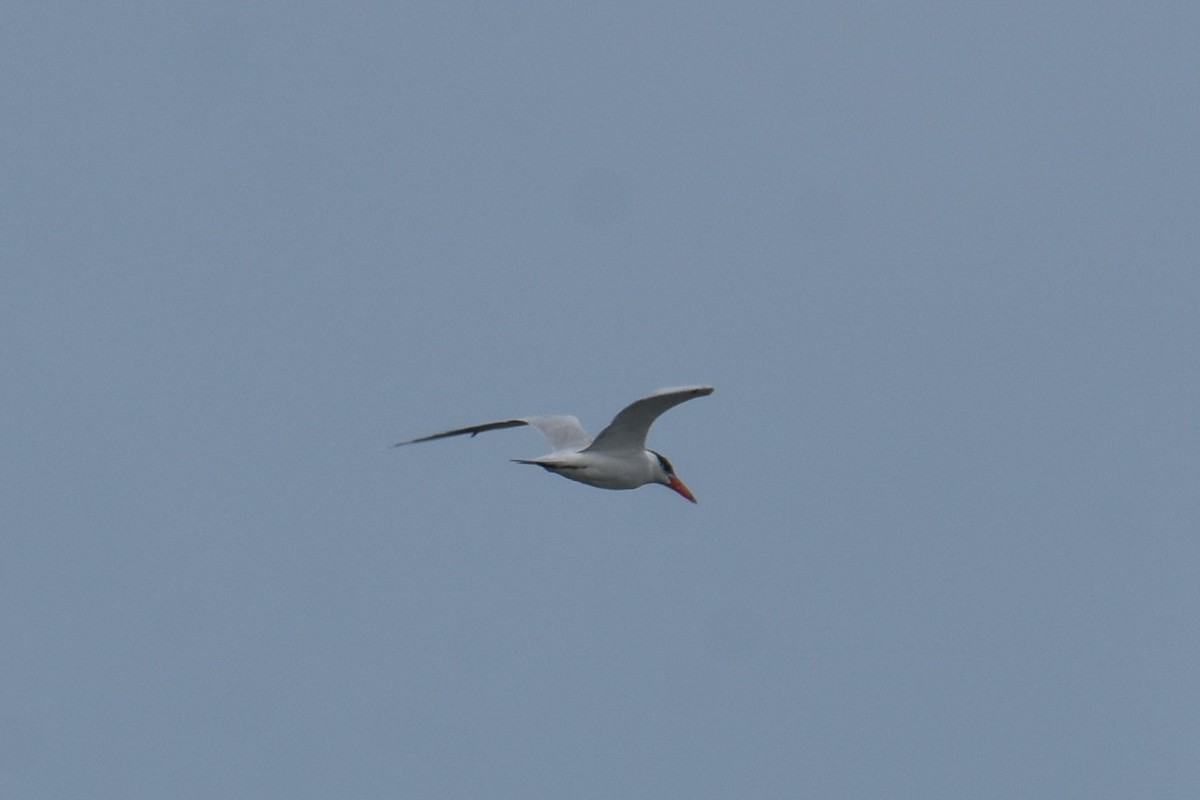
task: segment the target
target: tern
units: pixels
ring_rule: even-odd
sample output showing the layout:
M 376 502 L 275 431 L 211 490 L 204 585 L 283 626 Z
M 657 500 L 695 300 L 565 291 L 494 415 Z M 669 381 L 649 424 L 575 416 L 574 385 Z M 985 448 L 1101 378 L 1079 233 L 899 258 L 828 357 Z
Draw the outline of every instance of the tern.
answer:
M 549 442 L 554 451 L 544 456 L 525 459 L 511 459 L 516 463 L 539 466 L 557 475 L 592 486 L 615 490 L 632 489 L 651 483 L 665 485 L 693 503 L 697 502 L 691 491 L 678 477 L 670 461 L 660 453 L 646 448 L 646 438 L 651 425 L 664 412 L 688 400 L 712 394 L 713 386 L 690 386 L 661 389 L 631 403 L 621 410 L 594 440 L 589 437 L 576 417 L 563 415 L 519 417 L 449 430 L 397 443 L 395 447 L 468 434 L 472 437 L 482 432 L 528 425 L 539 431 Z

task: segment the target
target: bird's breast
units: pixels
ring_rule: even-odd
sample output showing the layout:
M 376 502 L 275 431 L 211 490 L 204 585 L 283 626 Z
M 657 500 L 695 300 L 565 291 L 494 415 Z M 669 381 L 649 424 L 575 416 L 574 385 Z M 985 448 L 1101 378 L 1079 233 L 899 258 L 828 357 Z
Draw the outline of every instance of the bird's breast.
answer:
M 545 465 L 549 469 L 566 478 L 597 487 L 612 489 L 632 489 L 654 481 L 654 471 L 647 459 L 638 454 L 627 457 L 582 452 L 573 454 L 554 463 Z

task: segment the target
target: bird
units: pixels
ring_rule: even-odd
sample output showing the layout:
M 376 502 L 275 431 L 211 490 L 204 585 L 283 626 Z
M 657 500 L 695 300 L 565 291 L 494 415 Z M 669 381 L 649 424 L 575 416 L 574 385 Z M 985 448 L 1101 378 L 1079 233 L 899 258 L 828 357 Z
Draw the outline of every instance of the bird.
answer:
M 710 386 L 687 386 L 660 389 L 627 405 L 612 420 L 594 439 L 588 436 L 576 417 L 565 415 L 519 417 L 453 429 L 396 443 L 392 448 L 468 434 L 473 437 L 483 432 L 529 425 L 541 433 L 553 448 L 551 453 L 539 457 L 510 460 L 516 463 L 537 466 L 568 479 L 596 487 L 615 490 L 633 489 L 651 483 L 667 486 L 694 504 L 698 502 L 686 485 L 679 479 L 671 462 L 659 452 L 645 448 L 649 428 L 662 413 L 686 401 L 711 394 L 715 390 Z

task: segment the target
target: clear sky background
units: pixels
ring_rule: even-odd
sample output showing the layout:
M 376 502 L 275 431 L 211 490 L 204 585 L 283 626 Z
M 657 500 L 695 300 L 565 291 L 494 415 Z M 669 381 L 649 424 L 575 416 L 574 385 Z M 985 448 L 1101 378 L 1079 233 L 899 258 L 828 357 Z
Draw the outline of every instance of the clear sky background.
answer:
M 843 3 L 36 3 L 9 4 L 0 31 L 0 469 L 0 796 L 18 798 L 1113 798 L 1200 797 L 1200 6 L 1193 2 Z M 700 499 L 695 507 L 660 486 L 606 493 L 505 461 L 544 452 L 528 428 L 390 451 L 397 439 L 518 414 L 576 413 L 594 433 L 625 403 L 659 387 L 696 382 L 718 389 L 663 416 L 650 437 Z

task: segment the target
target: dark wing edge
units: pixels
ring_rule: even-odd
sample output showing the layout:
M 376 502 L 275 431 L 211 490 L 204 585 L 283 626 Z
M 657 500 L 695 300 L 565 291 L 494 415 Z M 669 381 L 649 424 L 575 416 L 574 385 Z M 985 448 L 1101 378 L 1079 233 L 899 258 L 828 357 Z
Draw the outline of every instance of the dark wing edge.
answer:
M 521 418 L 481 424 L 438 433 L 393 444 L 392 448 L 418 443 L 468 434 L 472 437 L 480 433 L 488 431 L 522 426 L 530 424 Z

